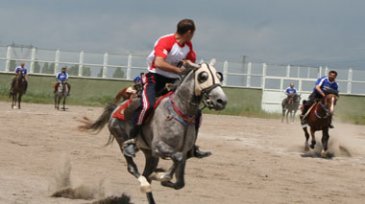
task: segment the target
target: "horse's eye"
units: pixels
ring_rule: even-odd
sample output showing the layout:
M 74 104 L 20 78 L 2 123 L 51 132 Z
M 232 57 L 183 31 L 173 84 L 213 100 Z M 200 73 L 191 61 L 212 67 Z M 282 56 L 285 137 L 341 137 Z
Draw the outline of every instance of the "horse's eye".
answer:
M 198 75 L 198 79 L 199 83 L 204 83 L 202 82 L 208 81 L 206 80 L 210 77 L 209 76 L 207 72 L 202 72 Z
M 220 81 L 221 82 L 222 82 L 224 78 L 223 79 L 223 74 L 220 72 L 216 72 L 217 77 Z

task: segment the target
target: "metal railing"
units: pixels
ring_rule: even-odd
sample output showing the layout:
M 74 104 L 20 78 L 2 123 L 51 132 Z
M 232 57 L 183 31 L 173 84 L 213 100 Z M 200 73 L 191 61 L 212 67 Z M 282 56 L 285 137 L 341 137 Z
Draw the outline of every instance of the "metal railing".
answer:
M 16 66 L 23 62 L 29 68 L 29 74 L 49 75 L 53 75 L 57 73 L 61 67 L 66 66 L 70 68 L 69 72 L 71 76 L 111 79 L 123 79 L 130 80 L 141 72 L 145 72 L 147 67 L 146 60 L 147 53 L 144 55 L 138 55 L 129 53 L 121 54 L 99 53 L 87 53 L 83 51 L 78 52 L 55 50 L 40 49 L 30 46 L 0 46 L 0 72 L 13 72 Z M 326 67 L 315 67 L 271 64 L 250 62 L 246 63 L 241 62 L 217 61 L 216 68 L 224 74 L 224 86 L 250 88 L 281 90 L 285 88 L 289 82 L 294 82 L 300 91 L 310 91 L 313 87 L 314 83 L 317 78 L 326 74 L 330 68 Z M 339 72 L 338 79 L 342 93 L 360 95 L 365 95 L 365 71 L 349 69 L 335 69 Z

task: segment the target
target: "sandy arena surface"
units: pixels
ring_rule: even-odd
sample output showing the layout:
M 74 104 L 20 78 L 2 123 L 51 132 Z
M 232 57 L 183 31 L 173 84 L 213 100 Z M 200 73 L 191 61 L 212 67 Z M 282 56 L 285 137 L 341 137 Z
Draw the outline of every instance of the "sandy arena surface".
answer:
M 334 122 L 336 128 L 330 131 L 330 147 L 335 156 L 332 160 L 309 157 L 302 157 L 304 141 L 304 134 L 297 123 L 288 125 L 275 120 L 215 115 L 205 115 L 198 142 L 202 150 L 212 150 L 213 156 L 203 159 L 192 159 L 188 161 L 186 171 L 186 187 L 178 191 L 163 187 L 158 182 L 153 182 L 152 186 L 157 203 L 174 204 L 224 203 L 229 204 L 260 203 L 364 203 L 365 197 L 365 126 L 359 126 Z M 140 192 L 138 181 L 127 172 L 125 162 L 116 143 L 111 146 L 103 147 L 108 137 L 107 128 L 97 135 L 77 131 L 78 119 L 85 116 L 95 119 L 101 112 L 103 108 L 70 106 L 66 112 L 57 111 L 50 105 L 24 104 L 22 110 L 11 110 L 9 103 L 0 102 L 0 203 L 90 203 L 95 200 L 55 198 L 49 196 L 64 183 L 70 182 L 73 187 L 82 186 L 85 192 L 97 198 L 125 193 L 131 196 L 133 202 L 137 204 L 146 203 L 145 195 Z M 137 159 L 142 171 L 143 159 L 140 155 Z M 161 165 L 166 167 L 170 161 L 164 161 Z

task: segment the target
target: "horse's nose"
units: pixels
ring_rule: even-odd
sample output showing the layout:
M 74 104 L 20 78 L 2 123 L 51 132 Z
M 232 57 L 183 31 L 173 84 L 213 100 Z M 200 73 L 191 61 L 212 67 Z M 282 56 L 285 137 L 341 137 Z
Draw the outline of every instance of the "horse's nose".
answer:
M 223 99 L 219 99 L 221 98 L 217 99 L 217 101 L 216 102 L 222 106 L 224 107 L 227 103 L 227 101 Z

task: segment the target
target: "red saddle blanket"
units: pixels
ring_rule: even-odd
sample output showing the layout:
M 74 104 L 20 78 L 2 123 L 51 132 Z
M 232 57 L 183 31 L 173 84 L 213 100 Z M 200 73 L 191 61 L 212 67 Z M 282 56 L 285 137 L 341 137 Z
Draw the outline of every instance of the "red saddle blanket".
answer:
M 133 100 L 131 99 L 127 100 L 129 101 L 123 103 L 117 107 L 117 110 L 113 113 L 112 117 L 123 121 L 125 120 L 125 116 L 124 111 L 129 107 Z M 168 92 L 168 93 L 158 98 L 153 108 L 156 109 L 163 99 L 170 96 L 174 92 Z

